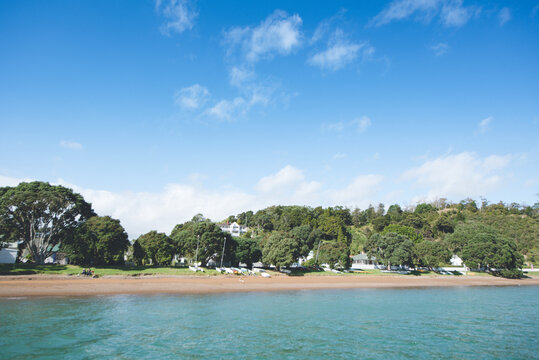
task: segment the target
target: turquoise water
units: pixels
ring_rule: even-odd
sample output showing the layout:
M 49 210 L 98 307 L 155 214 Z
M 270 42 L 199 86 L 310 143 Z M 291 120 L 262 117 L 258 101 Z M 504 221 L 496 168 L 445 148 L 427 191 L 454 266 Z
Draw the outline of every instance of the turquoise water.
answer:
M 143 296 L 128 295 L 85 298 L 0 299 L 0 359 L 60 358 L 81 359 L 116 358 L 123 359 L 145 358 L 153 359 L 220 358 L 248 359 L 261 358 L 276 359 L 299 358 L 395 359 L 399 358 L 432 359 L 539 359 L 538 319 L 539 287 L 488 288 L 310 291 L 189 296 L 167 295 Z

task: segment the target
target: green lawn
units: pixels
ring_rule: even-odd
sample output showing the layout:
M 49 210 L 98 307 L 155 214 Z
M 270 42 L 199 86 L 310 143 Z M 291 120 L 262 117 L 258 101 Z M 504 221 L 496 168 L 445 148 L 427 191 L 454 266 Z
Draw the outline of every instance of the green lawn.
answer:
M 217 276 L 221 274 L 212 269 L 207 269 L 203 272 L 194 272 L 184 267 L 161 267 L 141 266 L 137 267 L 121 266 L 104 266 L 102 267 L 91 267 L 95 275 L 101 276 L 108 275 L 125 275 L 129 276 L 148 275 L 181 275 L 204 276 Z M 44 265 L 22 264 L 0 264 L 0 275 L 31 275 L 35 274 L 56 275 L 77 275 L 82 273 L 83 267 L 74 265 Z M 291 276 L 360 276 L 369 275 L 392 276 L 398 275 L 403 276 L 448 276 L 429 271 L 414 271 L 410 274 L 402 274 L 387 272 L 383 272 L 380 270 L 362 270 L 339 274 L 327 271 L 307 270 L 293 270 Z M 491 274 L 480 272 L 468 272 L 467 275 L 472 276 L 492 276 Z M 274 271 L 268 271 L 272 276 L 279 275 L 285 275 Z M 532 276 L 539 274 L 529 274 Z
M 103 276 L 104 275 L 126 275 L 130 276 L 143 275 L 194 275 L 198 276 L 217 275 L 219 274 L 214 270 L 207 269 L 203 272 L 199 272 L 195 273 L 187 268 L 167 267 L 152 267 L 148 266 L 132 267 L 127 266 L 123 267 L 104 266 L 102 267 L 91 267 L 95 275 Z M 77 275 L 82 273 L 83 267 L 74 265 L 49 265 L 5 264 L 0 264 L 0 275 L 27 275 L 38 274 L 61 275 Z

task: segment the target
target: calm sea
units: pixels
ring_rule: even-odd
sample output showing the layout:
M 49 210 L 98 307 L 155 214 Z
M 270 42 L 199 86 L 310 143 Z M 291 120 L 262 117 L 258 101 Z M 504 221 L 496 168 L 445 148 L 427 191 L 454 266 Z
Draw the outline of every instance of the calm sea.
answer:
M 304 359 L 309 358 L 340 359 L 535 359 L 539 358 L 539 287 L 529 287 L 424 289 L 402 290 L 348 290 L 229 294 L 196 296 L 163 295 L 147 296 L 112 296 L 85 298 L 0 299 L 0 359 L 62 358 L 75 359 L 117 358 L 122 359 L 184 359 L 188 358 L 269 359 Z

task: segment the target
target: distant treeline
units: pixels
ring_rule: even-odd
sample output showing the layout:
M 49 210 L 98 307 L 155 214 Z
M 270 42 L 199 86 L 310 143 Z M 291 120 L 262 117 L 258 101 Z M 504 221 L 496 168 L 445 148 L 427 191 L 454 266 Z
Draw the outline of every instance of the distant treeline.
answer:
M 221 258 L 226 264 L 245 263 L 249 266 L 258 261 L 280 267 L 289 266 L 312 252 L 316 255 L 306 264 L 313 267 L 324 262 L 332 267 L 349 268 L 350 256 L 363 252 L 375 257 L 380 264 L 416 266 L 432 268 L 447 264 L 453 253 L 459 255 L 469 267 L 487 269 L 503 276 L 517 277 L 524 262 L 533 263 L 538 262 L 539 216 L 539 203 L 532 206 L 499 203 L 489 204 L 485 199 L 480 204 L 469 198 L 455 204 L 443 199 L 404 209 L 395 203 L 386 209 L 383 203 L 360 210 L 341 207 L 272 206 L 255 212 L 249 211 L 230 216 L 221 222 L 235 222 L 249 228 L 241 237 L 232 237 L 213 222 L 198 214 L 192 220 L 176 225 L 170 234 L 151 231 L 141 236 L 131 244 L 125 231 L 118 220 L 97 216 L 88 202 L 70 189 L 41 182 L 20 183 L 17 187 L 0 187 L 0 241 L 22 241 L 20 255 L 40 264 L 58 248 L 68 256 L 71 262 L 83 265 L 122 265 L 127 252 L 128 261 L 138 264 L 170 265 L 180 257 L 192 264 L 195 260 L 205 266 L 210 262 L 220 265 Z

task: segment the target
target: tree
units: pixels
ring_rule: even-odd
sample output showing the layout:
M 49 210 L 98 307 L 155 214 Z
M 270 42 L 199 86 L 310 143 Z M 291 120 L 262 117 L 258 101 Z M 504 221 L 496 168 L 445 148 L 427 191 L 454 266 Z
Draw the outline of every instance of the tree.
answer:
M 374 256 L 380 262 L 389 267 L 392 265 L 404 265 L 413 266 L 413 257 L 414 249 L 412 241 L 406 236 L 395 233 L 388 233 L 386 234 L 375 234 L 370 237 L 365 244 L 365 248 L 367 251 L 368 256 Z
M 219 226 L 208 220 L 196 222 L 191 221 L 181 225 L 177 225 L 171 233 L 171 237 L 175 244 L 178 253 L 191 260 L 195 260 L 195 256 L 204 267 L 210 259 L 220 259 L 223 249 L 223 244 L 226 236 L 225 257 L 226 261 L 232 261 L 234 257 L 234 253 L 236 245 L 236 241 L 229 234 L 222 231 Z
M 34 261 L 39 264 L 43 264 L 46 258 L 52 255 L 54 247 L 64 239 L 72 236 L 73 231 L 87 219 L 95 215 L 90 204 L 85 201 L 82 196 L 63 186 L 55 186 L 42 182 L 33 182 L 29 183 L 21 183 L 17 186 L 0 188 L 0 228 L 8 232 L 13 239 L 21 239 L 30 252 Z
M 374 230 L 377 232 L 379 232 L 383 231 L 385 227 L 389 225 L 390 223 L 389 217 L 385 216 L 382 216 L 375 218 L 372 222 Z
M 332 270 L 337 267 L 346 269 L 350 267 L 350 253 L 349 249 L 345 244 L 338 242 L 333 241 L 331 242 L 325 242 L 320 245 L 319 254 L 319 262 L 328 264 Z
M 72 263 L 84 265 L 120 265 L 124 264 L 124 253 L 129 248 L 129 243 L 127 234 L 119 221 L 108 216 L 103 217 L 95 216 L 89 219 L 79 227 L 72 237 L 66 239 L 62 245 L 62 250 L 68 254 Z
M 523 256 L 518 251 L 515 242 L 504 237 L 494 228 L 478 223 L 471 222 L 458 225 L 454 233 L 447 236 L 446 241 L 450 248 L 458 252 L 463 261 L 468 267 L 475 268 L 485 268 L 490 270 L 494 269 L 503 276 L 516 277 L 520 276 L 520 269 L 523 265 Z
M 137 266 L 138 266 L 142 265 L 143 261 L 146 257 L 145 251 L 144 250 L 140 244 L 139 240 L 135 240 L 132 246 L 132 252 L 133 260 Z
M 309 225 L 301 225 L 291 230 L 290 233 L 300 244 L 300 249 L 299 256 L 306 257 L 313 248 L 314 244 L 318 242 L 322 237 L 322 233 L 319 229 L 313 228 Z
M 262 261 L 266 264 L 272 264 L 279 270 L 280 268 L 289 266 L 297 261 L 299 257 L 301 246 L 300 242 L 288 233 L 280 231 L 276 231 L 271 234 L 264 242 L 262 250 Z
M 260 248 L 259 242 L 257 239 L 247 238 L 237 238 L 237 244 L 235 252 L 236 259 L 238 262 L 245 263 L 249 269 L 253 267 L 253 263 L 260 261 L 262 258 L 262 252 Z
M 175 253 L 175 247 L 171 239 L 166 234 L 155 231 L 152 231 L 140 236 L 137 240 L 144 251 L 145 258 L 150 260 L 153 265 L 161 266 L 170 264 Z
M 418 259 L 420 264 L 429 268 L 430 269 L 437 267 L 444 264 L 448 263 L 451 257 L 451 252 L 442 244 L 438 242 L 426 240 L 419 243 L 415 245 L 416 255 Z
M 435 212 L 437 210 L 430 204 L 425 203 L 421 203 L 416 206 L 414 213 L 419 214 L 423 214 L 431 212 Z
M 402 235 L 406 236 L 407 237 L 415 244 L 422 242 L 424 240 L 423 235 L 415 231 L 412 227 L 396 224 L 391 224 L 384 228 L 384 229 L 381 234 L 386 234 L 392 232 Z
M 435 223 L 436 229 L 444 233 L 452 233 L 454 230 L 454 224 L 449 217 L 450 216 L 443 215 L 438 218 Z

